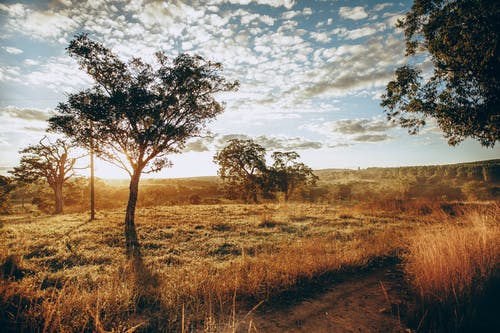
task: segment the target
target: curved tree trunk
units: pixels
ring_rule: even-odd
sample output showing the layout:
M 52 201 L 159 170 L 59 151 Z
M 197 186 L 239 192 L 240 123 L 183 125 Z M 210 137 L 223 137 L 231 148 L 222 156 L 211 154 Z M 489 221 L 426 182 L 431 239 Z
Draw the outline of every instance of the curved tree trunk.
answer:
M 129 193 L 129 197 L 126 211 L 125 224 L 125 233 L 127 254 L 130 256 L 134 256 L 139 253 L 139 243 L 135 225 L 135 211 L 138 195 L 138 188 L 141 172 L 139 171 L 135 171 L 130 180 Z
M 56 214 L 60 214 L 63 213 L 63 192 L 62 187 L 63 189 L 63 184 L 61 183 L 56 183 L 53 188 L 54 192 L 55 200 L 55 209 L 54 213 Z

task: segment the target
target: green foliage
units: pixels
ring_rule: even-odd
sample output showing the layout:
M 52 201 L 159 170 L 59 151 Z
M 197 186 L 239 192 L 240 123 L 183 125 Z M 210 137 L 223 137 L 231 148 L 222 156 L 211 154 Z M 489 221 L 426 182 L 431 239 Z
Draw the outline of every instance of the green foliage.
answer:
M 232 199 L 241 198 L 248 202 L 252 200 L 257 203 L 259 193 L 266 199 L 274 199 L 274 192 L 282 192 L 286 202 L 293 193 L 302 188 L 308 188 L 314 186 L 318 178 L 313 174 L 312 169 L 302 163 L 297 161 L 300 156 L 295 152 L 275 152 L 271 155 L 274 162 L 271 167 L 266 166 L 265 156 L 266 152 L 265 148 L 256 143 L 251 140 L 244 140 L 234 139 L 229 141 L 228 145 L 214 156 L 214 162 L 220 165 L 218 172 L 224 183 L 227 196 Z
M 90 147 L 90 137 L 94 140 L 96 152 L 100 157 L 126 170 L 130 175 L 158 171 L 170 164 L 165 155 L 181 152 L 187 139 L 200 134 L 208 120 L 212 119 L 223 111 L 223 106 L 214 99 L 215 93 L 236 89 L 238 82 L 227 82 L 219 73 L 223 65 L 205 60 L 201 57 L 182 54 L 170 61 L 163 52 L 156 53 L 157 66 L 152 66 L 135 57 L 126 63 L 121 60 L 111 50 L 81 34 L 75 37 L 67 48 L 68 52 L 93 79 L 95 84 L 92 88 L 68 96 L 67 102 L 58 104 L 59 114 L 49 120 L 51 129 L 66 134 L 75 141 Z
M 214 162 L 219 165 L 218 174 L 225 183 L 226 192 L 230 198 L 242 197 L 247 202 L 251 200 L 256 203 L 258 192 L 262 187 L 266 170 L 265 159 L 265 149 L 261 146 L 251 140 L 246 140 L 232 139 L 225 148 L 218 152 L 214 157 Z
M 276 191 L 284 193 L 285 201 L 288 201 L 289 198 L 294 191 L 301 187 L 307 187 L 314 186 L 318 178 L 313 172 L 314 171 L 303 163 L 296 161 L 301 156 L 297 153 L 292 151 L 293 152 L 274 152 L 272 155 L 274 162 L 272 166 L 268 171 L 268 176 L 271 180 L 272 188 Z
M 416 133 L 424 125 L 427 118 L 434 118 L 444 133 L 450 145 L 456 145 L 468 137 L 476 139 L 484 146 L 493 147 L 500 138 L 500 110 L 499 106 L 500 90 L 500 63 L 499 59 L 500 7 L 495 0 L 448 1 L 442 0 L 437 1 L 415 0 L 412 8 L 398 25 L 405 33 L 407 56 L 415 56 L 419 54 L 428 55 L 433 65 L 433 73 L 428 79 L 423 76 L 421 70 L 413 66 L 402 66 L 396 70 L 396 80 L 389 82 L 381 101 L 389 120 L 398 120 L 401 126 L 409 129 L 410 134 Z

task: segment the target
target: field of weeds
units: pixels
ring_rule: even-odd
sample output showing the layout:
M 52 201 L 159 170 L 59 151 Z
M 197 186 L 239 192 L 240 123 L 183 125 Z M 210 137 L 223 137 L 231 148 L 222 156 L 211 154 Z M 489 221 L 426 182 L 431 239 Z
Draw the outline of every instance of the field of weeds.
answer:
M 164 206 L 140 209 L 137 213 L 138 231 L 142 246 L 140 257 L 130 262 L 125 255 L 122 210 L 100 211 L 97 221 L 87 222 L 88 216 L 81 214 L 36 217 L 15 215 L 5 217 L 1 229 L 0 261 L 3 277 L 0 290 L 1 325 L 9 332 L 18 330 L 51 332 L 100 331 L 171 331 L 235 331 L 239 320 L 254 307 L 300 284 L 333 272 L 356 272 L 384 258 L 404 257 L 407 262 L 407 275 L 416 295 L 421 291 L 422 317 L 437 303 L 432 295 L 447 295 L 458 286 L 467 294 L 467 283 L 484 292 L 490 277 L 498 273 L 499 248 L 491 245 L 500 243 L 498 228 L 498 208 L 489 207 L 488 219 L 479 229 L 487 239 L 481 240 L 477 233 L 465 231 L 463 237 L 478 239 L 478 256 L 470 249 L 457 249 L 463 256 L 473 252 L 479 264 L 472 263 L 471 270 L 485 272 L 478 275 L 479 282 L 474 274 L 455 285 L 433 280 L 425 274 L 443 255 L 439 248 L 441 234 L 450 235 L 461 244 L 461 237 L 452 230 L 470 230 L 464 215 L 452 218 L 444 211 L 424 215 L 340 206 L 312 204 L 270 204 L 266 205 L 216 205 Z M 423 264 L 422 250 L 417 245 L 428 243 L 434 246 L 422 248 L 433 252 L 435 262 Z M 443 268 L 448 274 L 460 275 L 461 265 L 455 273 Z M 434 270 L 438 276 L 448 279 L 441 271 Z M 425 239 L 426 235 L 434 235 L 432 239 Z M 460 262 L 468 258 L 456 257 Z M 468 301 L 466 295 L 459 300 Z

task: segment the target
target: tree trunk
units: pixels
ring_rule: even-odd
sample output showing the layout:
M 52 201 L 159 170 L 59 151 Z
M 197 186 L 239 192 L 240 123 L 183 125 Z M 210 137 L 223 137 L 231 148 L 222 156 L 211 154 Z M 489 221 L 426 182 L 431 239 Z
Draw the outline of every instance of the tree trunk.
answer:
M 95 219 L 95 198 L 94 177 L 94 156 L 93 143 L 91 143 L 90 154 L 90 219 L 91 221 Z
M 130 181 L 129 192 L 129 196 L 126 213 L 125 222 L 125 233 L 127 254 L 130 256 L 134 256 L 138 254 L 139 248 L 139 243 L 135 225 L 135 211 L 138 195 L 138 188 L 141 172 L 137 170 L 133 173 Z
M 59 182 L 55 184 L 53 188 L 55 197 L 55 214 L 59 214 L 63 213 L 63 189 L 62 191 L 63 186 L 62 182 Z

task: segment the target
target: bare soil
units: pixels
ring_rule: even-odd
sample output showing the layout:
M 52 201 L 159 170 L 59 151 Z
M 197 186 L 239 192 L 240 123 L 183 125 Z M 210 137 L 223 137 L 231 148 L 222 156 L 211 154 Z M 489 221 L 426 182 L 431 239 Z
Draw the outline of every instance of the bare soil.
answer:
M 387 332 L 412 332 L 404 325 L 404 318 L 407 314 L 411 298 L 407 292 L 402 273 L 396 264 L 386 264 L 376 265 L 362 272 L 338 274 L 334 276 L 327 276 L 312 285 L 304 286 L 293 292 L 281 296 L 277 299 L 271 300 L 241 321 L 238 327 L 238 331 L 243 332 Z

